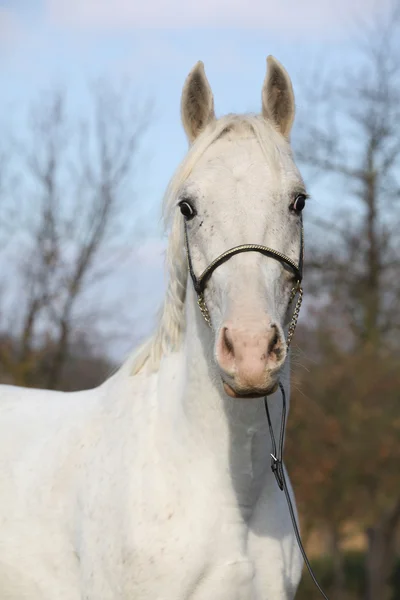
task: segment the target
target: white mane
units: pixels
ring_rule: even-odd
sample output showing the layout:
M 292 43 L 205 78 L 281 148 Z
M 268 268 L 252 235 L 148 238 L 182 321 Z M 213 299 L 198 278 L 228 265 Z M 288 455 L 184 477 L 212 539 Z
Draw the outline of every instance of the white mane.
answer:
M 226 115 L 207 126 L 190 148 L 188 153 L 178 168 L 170 182 L 163 200 L 163 218 L 166 229 L 171 228 L 166 256 L 166 266 L 168 274 L 168 282 L 165 300 L 161 309 L 157 328 L 154 334 L 130 356 L 123 367 L 133 375 L 138 373 L 144 366 L 150 372 L 157 371 L 162 357 L 168 353 L 179 349 L 185 328 L 185 313 L 184 309 L 188 272 L 187 258 L 185 252 L 182 219 L 179 211 L 174 211 L 179 192 L 203 153 L 221 136 L 230 133 L 239 138 L 249 133 L 256 137 L 265 155 L 267 161 L 278 162 L 279 151 L 283 146 L 286 152 L 290 152 L 290 146 L 278 132 L 273 125 L 260 115 Z

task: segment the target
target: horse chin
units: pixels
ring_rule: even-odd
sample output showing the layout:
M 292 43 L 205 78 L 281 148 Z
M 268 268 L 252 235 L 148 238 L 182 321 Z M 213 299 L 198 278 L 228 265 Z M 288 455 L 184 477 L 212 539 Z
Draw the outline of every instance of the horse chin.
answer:
M 275 382 L 270 386 L 264 389 L 259 389 L 240 391 L 236 390 L 223 380 L 223 386 L 225 393 L 229 396 L 233 398 L 244 399 L 256 399 L 271 395 L 278 389 L 279 382 Z

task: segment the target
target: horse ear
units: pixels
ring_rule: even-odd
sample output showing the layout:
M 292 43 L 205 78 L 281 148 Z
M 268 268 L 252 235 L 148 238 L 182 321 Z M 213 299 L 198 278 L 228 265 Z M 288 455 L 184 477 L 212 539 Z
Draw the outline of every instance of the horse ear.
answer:
M 194 67 L 187 77 L 183 89 L 181 101 L 181 116 L 184 129 L 191 144 L 196 139 L 199 134 L 211 121 L 215 119 L 214 108 L 214 101 L 212 91 L 205 74 L 203 62 L 199 61 Z
M 283 136 L 289 140 L 295 114 L 295 103 L 292 85 L 289 75 L 281 64 L 272 56 L 268 56 L 267 61 L 267 73 L 264 82 L 262 92 L 262 113 L 265 119 L 272 120 Z

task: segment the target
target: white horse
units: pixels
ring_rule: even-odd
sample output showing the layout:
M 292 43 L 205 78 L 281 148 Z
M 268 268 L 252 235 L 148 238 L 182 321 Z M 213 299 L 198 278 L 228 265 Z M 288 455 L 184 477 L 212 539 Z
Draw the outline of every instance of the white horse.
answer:
M 305 189 L 291 152 L 289 138 L 295 112 L 292 86 L 285 69 L 270 56 L 262 93 L 262 114 L 255 116 L 230 115 L 216 120 L 213 107 L 213 96 L 200 61 L 188 75 L 182 94 L 182 121 L 190 142 L 189 152 L 170 183 L 164 202 L 165 217 L 171 228 L 167 257 L 169 283 L 157 331 L 110 379 L 94 390 L 68 394 L 0 386 L 0 600 L 293 600 L 303 566 L 285 501 L 270 470 L 271 443 L 262 397 L 269 394 L 272 422 L 278 431 L 281 413 L 280 395 L 274 391 L 279 378 L 289 394 L 288 363 L 285 332 L 291 316 L 290 299 L 296 277 L 289 265 L 299 263 Z M 229 254 L 229 260 L 220 261 L 200 290 L 192 286 L 213 260 L 231 248 L 246 244 L 268 245 L 284 258 L 253 251 Z M 185 232 L 194 280 L 189 277 Z

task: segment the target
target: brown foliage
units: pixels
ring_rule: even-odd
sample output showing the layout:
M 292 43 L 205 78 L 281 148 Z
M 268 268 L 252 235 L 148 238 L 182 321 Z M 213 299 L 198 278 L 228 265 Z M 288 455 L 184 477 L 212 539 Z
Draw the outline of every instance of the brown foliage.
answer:
M 355 353 L 340 353 L 332 348 L 330 352 L 323 350 L 308 360 L 308 372 L 299 369 L 295 371 L 287 444 L 287 461 L 294 481 L 301 510 L 315 524 L 321 524 L 327 519 L 341 529 L 349 521 L 356 521 L 362 530 L 375 522 L 381 511 L 396 501 L 399 493 L 400 437 L 400 373 L 398 357 L 390 355 L 385 356 L 366 350 Z

